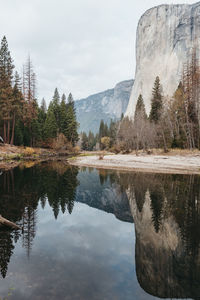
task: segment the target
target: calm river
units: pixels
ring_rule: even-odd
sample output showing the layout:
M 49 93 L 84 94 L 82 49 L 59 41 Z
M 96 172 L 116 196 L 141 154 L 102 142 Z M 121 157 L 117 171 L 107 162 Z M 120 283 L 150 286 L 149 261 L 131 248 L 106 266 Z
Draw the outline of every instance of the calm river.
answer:
M 17 168 L 8 172 L 0 172 L 0 214 L 6 218 L 20 225 L 21 230 L 14 232 L 0 226 L 0 299 L 12 299 L 16 300 L 33 299 L 49 300 L 53 299 L 92 300 L 140 300 L 165 298 L 170 299 L 200 299 L 200 176 L 184 175 L 167 175 L 121 172 L 71 167 L 64 164 L 55 162 L 33 166 L 29 163 L 25 166 Z

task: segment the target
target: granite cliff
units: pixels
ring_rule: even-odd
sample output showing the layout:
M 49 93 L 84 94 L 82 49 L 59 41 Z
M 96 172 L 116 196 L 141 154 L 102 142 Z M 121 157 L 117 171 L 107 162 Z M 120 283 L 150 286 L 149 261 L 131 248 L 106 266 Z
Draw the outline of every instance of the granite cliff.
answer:
M 136 65 L 135 80 L 126 113 L 127 116 L 132 117 L 134 116 L 135 107 L 138 96 L 142 94 L 143 96 L 147 112 L 150 113 L 150 104 L 152 89 L 156 76 L 160 77 L 164 95 L 171 97 L 176 89 L 181 78 L 183 64 L 187 62 L 188 58 L 191 54 L 194 47 L 199 48 L 200 40 L 200 2 L 190 5 L 163 5 L 152 8 L 144 13 L 139 22 L 137 30 L 136 49 Z

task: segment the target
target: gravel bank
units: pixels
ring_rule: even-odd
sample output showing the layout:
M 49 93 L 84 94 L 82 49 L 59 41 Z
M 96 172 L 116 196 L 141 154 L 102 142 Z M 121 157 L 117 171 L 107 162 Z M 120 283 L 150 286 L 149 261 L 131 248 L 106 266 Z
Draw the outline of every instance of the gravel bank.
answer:
M 200 154 L 180 156 L 177 155 L 173 156 L 149 155 L 144 155 L 138 156 L 130 154 L 128 155 L 123 155 L 120 154 L 116 155 L 106 155 L 103 160 L 99 160 L 99 158 L 97 155 L 93 156 L 88 156 L 78 157 L 75 159 L 70 161 L 71 165 L 91 167 L 129 171 L 155 172 L 159 173 L 182 174 L 200 174 Z

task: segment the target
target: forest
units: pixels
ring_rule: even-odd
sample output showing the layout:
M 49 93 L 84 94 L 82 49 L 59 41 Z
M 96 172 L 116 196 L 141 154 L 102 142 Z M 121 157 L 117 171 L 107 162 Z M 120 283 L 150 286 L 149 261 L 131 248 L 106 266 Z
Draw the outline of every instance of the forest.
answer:
M 167 97 L 163 94 L 162 83 L 157 75 L 152 89 L 151 108 L 149 117 L 146 112 L 143 96 L 139 95 L 136 105 L 134 118 L 130 119 L 122 115 L 121 120 L 111 120 L 109 125 L 101 121 L 99 129 L 99 133 L 95 135 L 90 131 L 88 135 L 84 132 L 80 133 L 81 146 L 82 150 L 109 150 L 117 153 L 122 152 L 128 152 L 134 150 L 137 152 L 142 149 L 148 152 L 151 148 L 163 148 L 166 153 L 170 148 L 193 149 L 200 149 L 200 66 L 197 57 L 197 51 L 194 47 L 190 60 L 183 66 L 183 70 L 178 87 L 172 97 Z M 7 38 L 4 36 L 1 42 L 0 53 L 0 136 L 2 136 L 5 143 L 18 146 L 22 145 L 24 146 L 54 148 L 65 146 L 70 148 L 75 146 L 79 139 L 78 129 L 79 125 L 76 119 L 76 113 L 73 96 L 71 92 L 67 98 L 65 94 L 60 95 L 56 87 L 52 99 L 47 107 L 44 97 L 39 105 L 37 95 L 37 84 L 36 76 L 32 62 L 29 56 L 23 67 L 22 76 L 16 71 L 13 62 L 8 46 Z
M 65 144 L 73 147 L 78 140 L 78 124 L 76 120 L 76 114 L 73 97 L 71 92 L 67 98 L 64 93 L 60 98 L 60 96 L 57 88 L 56 88 L 52 99 L 47 107 L 44 97 L 39 105 L 37 97 L 37 84 L 36 76 L 32 62 L 29 56 L 28 58 L 23 66 L 22 76 L 16 71 L 13 62 L 8 46 L 8 43 L 5 35 L 1 41 L 0 54 L 0 133 L 5 143 L 19 146 L 19 145 L 35 147 L 55 147 L 56 144 Z
M 170 148 L 191 149 L 200 149 L 200 68 L 199 61 L 197 57 L 197 50 L 194 48 L 190 59 L 184 65 L 179 84 L 172 97 L 167 97 L 163 94 L 162 83 L 159 76 L 156 77 L 152 88 L 151 107 L 149 116 L 147 115 L 143 98 L 140 94 L 137 100 L 134 118 L 130 119 L 122 116 L 121 121 L 115 122 L 111 120 L 110 127 L 102 121 L 99 129 L 99 133 L 95 138 L 90 131 L 88 137 L 84 132 L 82 135 L 82 148 L 90 150 L 94 147 L 95 143 L 99 143 L 101 149 L 108 149 L 117 153 L 122 152 L 128 152 L 135 150 L 136 154 L 142 149 L 148 152 L 154 148 L 163 148 L 166 153 Z

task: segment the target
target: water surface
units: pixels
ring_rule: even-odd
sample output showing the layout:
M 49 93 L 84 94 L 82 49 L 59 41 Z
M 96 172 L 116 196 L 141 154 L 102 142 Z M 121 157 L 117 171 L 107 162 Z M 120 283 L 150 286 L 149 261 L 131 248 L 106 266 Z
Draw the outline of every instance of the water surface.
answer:
M 167 175 L 121 172 L 71 167 L 58 163 L 50 163 L 32 167 L 30 165 L 5 172 L 0 176 L 0 213 L 5 217 L 17 223 L 22 227 L 22 231 L 12 232 L 0 226 L 0 296 L 10 299 L 99 299 L 136 299 L 185 298 L 200 299 L 200 255 L 199 251 L 200 235 L 200 176 Z

